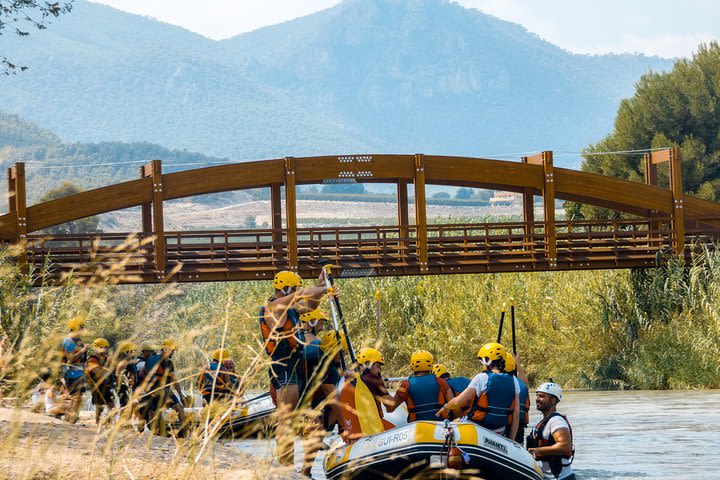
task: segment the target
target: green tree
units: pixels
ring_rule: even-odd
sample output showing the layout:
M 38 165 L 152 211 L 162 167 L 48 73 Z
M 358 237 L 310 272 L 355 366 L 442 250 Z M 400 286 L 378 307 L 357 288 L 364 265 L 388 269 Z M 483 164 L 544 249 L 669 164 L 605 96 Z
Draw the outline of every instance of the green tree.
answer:
M 447 192 L 442 191 L 436 193 L 431 196 L 432 199 L 450 199 L 451 197 L 449 193 Z
M 668 73 L 647 73 L 638 81 L 634 96 L 621 102 L 611 134 L 597 143 L 587 147 L 581 169 L 585 171 L 637 181 L 643 181 L 644 170 L 642 155 L 604 154 L 599 153 L 676 146 L 681 147 L 683 187 L 684 191 L 715 202 L 720 200 L 720 99 L 720 45 L 713 41 L 709 45 L 701 44 L 692 59 L 680 59 Z M 618 217 L 620 213 L 585 205 L 579 205 L 568 202 L 566 208 L 569 218 L 599 218 Z M 668 186 L 668 173 L 666 165 L 659 165 L 658 180 L 661 186 Z
M 98 216 L 92 216 L 48 228 L 42 231 L 46 233 L 59 234 L 93 233 L 98 231 L 98 226 L 100 220 Z M 70 182 L 66 182 L 58 188 L 48 191 L 41 197 L 40 201 L 43 202 L 60 198 L 78 193 L 82 190 Z
M 3 30 L 8 29 L 20 36 L 29 36 L 29 29 L 45 30 L 51 18 L 56 18 L 62 14 L 69 13 L 72 8 L 72 0 L 64 2 L 54 2 L 31 0 L 0 0 L 0 36 L 4 33 Z M 18 66 L 10 60 L 0 51 L 0 72 L 7 75 L 15 72 Z M 21 72 L 28 69 L 24 66 L 19 66 Z

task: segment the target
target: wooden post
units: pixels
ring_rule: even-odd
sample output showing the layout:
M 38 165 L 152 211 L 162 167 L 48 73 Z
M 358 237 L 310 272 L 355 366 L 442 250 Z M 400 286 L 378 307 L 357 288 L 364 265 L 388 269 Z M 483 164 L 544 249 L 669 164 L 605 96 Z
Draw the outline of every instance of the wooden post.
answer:
M 163 197 L 162 169 L 160 160 L 153 160 L 146 166 L 145 173 L 150 175 L 152 178 L 153 195 L 152 193 L 152 231 L 155 238 L 154 242 L 156 273 L 159 278 L 164 278 L 166 273 L 167 260 L 166 253 L 166 246 L 164 232 Z
M 424 154 L 415 154 L 415 167 L 414 186 L 416 231 L 418 254 L 419 269 L 421 273 L 428 271 L 427 225 L 426 212 L 425 173 Z
M 409 231 L 408 227 L 409 223 L 408 188 L 408 182 L 403 179 L 398 179 L 397 184 L 397 214 L 400 240 L 399 245 L 403 251 L 399 252 L 404 256 L 407 252 L 403 249 L 407 246 L 407 242 L 403 239 L 407 239 L 409 235 Z
M 270 188 L 271 217 L 272 239 L 273 244 L 282 242 L 283 235 L 282 234 L 282 216 L 281 193 L 281 184 L 272 184 Z
M 534 224 L 535 220 L 534 213 L 534 196 L 533 189 L 528 187 L 523 188 L 522 205 L 522 211 L 525 237 L 523 242 L 526 243 L 525 250 L 534 250 L 534 245 L 529 245 L 534 242 Z M 528 163 L 528 157 L 522 157 L 522 163 Z
M 684 204 L 683 199 L 681 161 L 680 151 L 678 147 L 673 147 L 668 149 L 651 152 L 645 156 L 646 163 L 645 164 L 646 180 L 654 181 L 655 185 L 657 181 L 656 165 L 660 163 L 669 162 L 670 186 L 673 201 L 672 210 L 671 227 L 674 232 L 674 237 L 672 242 L 672 246 L 675 251 L 676 255 L 684 257 L 685 253 L 684 214 Z
M 285 208 L 286 214 L 287 234 L 288 266 L 291 271 L 298 271 L 298 246 L 297 229 L 296 206 L 295 169 L 294 157 L 285 157 L 285 199 L 286 203 Z
M 657 176 L 657 165 L 652 160 L 652 154 L 648 153 L 643 155 L 644 172 L 644 176 L 646 184 L 652 186 L 657 186 L 658 181 Z M 654 239 L 661 238 L 659 231 L 661 226 L 659 220 L 651 220 L 649 223 L 649 229 L 653 232 L 659 232 L 649 234 L 650 239 Z M 649 215 L 651 217 L 659 217 L 659 212 L 652 210 Z M 651 248 L 655 247 L 659 247 L 659 244 L 652 242 L 647 245 Z
M 545 151 L 541 153 L 544 170 L 544 179 L 543 196 L 544 216 L 546 239 L 546 249 L 549 269 L 556 269 L 558 265 L 557 262 L 557 245 L 555 215 L 555 197 L 553 155 L 552 151 Z
M 153 228 L 152 223 L 152 202 L 141 204 L 141 209 L 142 227 L 141 231 L 145 234 L 150 234 Z M 143 178 L 152 176 L 150 165 L 146 166 L 140 166 L 140 177 Z
M 23 273 L 28 273 L 27 236 L 26 188 L 25 167 L 24 162 L 17 162 L 12 168 L 8 169 L 8 179 L 9 193 L 8 202 L 10 212 L 15 212 L 17 216 L 17 243 L 21 249 L 18 258 L 18 262 Z
M 672 191 L 673 199 L 673 212 L 672 223 L 675 234 L 675 240 L 673 246 L 677 255 L 684 258 L 685 254 L 684 214 L 681 162 L 680 151 L 678 147 L 672 147 L 669 152 L 670 180 L 670 187 Z
M 653 163 L 652 158 L 652 154 L 644 154 L 643 162 L 644 160 L 644 171 L 645 181 L 647 185 L 657 186 L 657 166 Z

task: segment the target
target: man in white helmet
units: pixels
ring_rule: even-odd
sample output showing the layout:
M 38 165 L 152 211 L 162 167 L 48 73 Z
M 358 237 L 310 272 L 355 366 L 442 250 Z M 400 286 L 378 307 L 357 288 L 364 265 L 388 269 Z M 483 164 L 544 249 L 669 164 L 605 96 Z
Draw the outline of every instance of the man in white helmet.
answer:
M 557 412 L 557 405 L 562 399 L 562 388 L 554 382 L 546 382 L 539 386 L 536 392 L 536 407 L 543 415 L 543 419 L 533 428 L 531 433 L 527 438 L 527 449 L 533 455 L 535 459 L 540 461 L 545 479 L 575 480 L 576 478 L 570 466 L 574 455 L 574 450 L 572 440 L 572 429 L 569 422 L 565 416 Z

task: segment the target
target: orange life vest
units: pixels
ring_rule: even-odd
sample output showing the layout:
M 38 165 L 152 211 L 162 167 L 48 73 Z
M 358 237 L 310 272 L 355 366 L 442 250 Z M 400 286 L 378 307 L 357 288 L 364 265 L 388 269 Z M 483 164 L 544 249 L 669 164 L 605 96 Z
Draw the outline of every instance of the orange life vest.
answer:
M 295 309 L 288 309 L 286 315 L 286 319 L 284 323 L 273 328 L 265 322 L 265 314 L 266 310 L 264 306 L 260 308 L 259 319 L 260 326 L 266 353 L 273 358 L 288 358 L 301 344 L 301 337 L 299 315 Z

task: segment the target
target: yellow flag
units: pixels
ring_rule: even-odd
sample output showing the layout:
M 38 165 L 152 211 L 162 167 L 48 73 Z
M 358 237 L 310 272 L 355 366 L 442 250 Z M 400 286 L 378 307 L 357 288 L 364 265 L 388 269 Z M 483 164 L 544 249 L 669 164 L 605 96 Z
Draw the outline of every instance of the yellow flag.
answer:
M 363 435 L 373 435 L 384 431 L 384 426 L 377 409 L 377 406 L 373 395 L 370 391 L 367 386 L 362 380 L 360 374 L 356 372 L 355 377 L 356 381 L 355 394 L 355 404 L 360 425 Z

